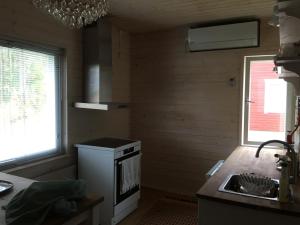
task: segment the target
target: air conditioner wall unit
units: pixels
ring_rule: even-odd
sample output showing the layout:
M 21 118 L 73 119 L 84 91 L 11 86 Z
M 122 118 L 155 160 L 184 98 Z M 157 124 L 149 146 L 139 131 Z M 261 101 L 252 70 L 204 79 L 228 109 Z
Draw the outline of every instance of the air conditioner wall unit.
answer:
M 240 48 L 255 47 L 259 47 L 259 20 L 252 21 L 235 23 L 222 25 L 206 26 L 205 27 L 191 28 L 188 31 L 188 46 L 190 51 L 205 51 L 210 50 L 229 49 Z

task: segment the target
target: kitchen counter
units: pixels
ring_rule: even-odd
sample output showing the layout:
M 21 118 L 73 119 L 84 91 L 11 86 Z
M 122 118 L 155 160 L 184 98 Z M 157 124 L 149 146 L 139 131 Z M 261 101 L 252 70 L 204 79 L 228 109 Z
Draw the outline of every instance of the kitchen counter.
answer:
M 279 153 L 284 154 L 285 150 L 267 148 L 263 148 L 259 158 L 255 158 L 255 155 L 257 148 L 251 147 L 244 147 L 240 146 L 235 149 L 232 154 L 228 157 L 223 165 L 218 172 L 211 177 L 201 188 L 196 194 L 200 201 L 202 199 L 235 205 L 250 208 L 270 211 L 288 215 L 296 216 L 300 217 L 300 178 L 297 183 L 298 184 L 292 186 L 294 193 L 294 203 L 285 203 L 285 204 L 274 201 L 244 196 L 221 192 L 217 191 L 220 186 L 230 174 L 250 173 L 253 172 L 257 174 L 266 176 L 277 179 L 280 177 L 280 172 L 276 170 L 276 159 L 273 154 Z
M 58 215 L 50 217 L 50 216 L 45 220 L 44 225 L 76 225 L 81 224 L 84 222 L 88 222 L 84 224 L 97 225 L 99 224 L 99 208 L 101 203 L 104 200 L 102 196 L 94 195 L 89 195 L 83 199 L 78 202 L 78 209 L 76 213 L 74 213 L 67 217 L 58 216 Z M 14 184 L 13 189 L 8 193 L 0 195 L 0 207 L 7 205 L 12 198 L 20 191 L 26 188 L 32 184 L 35 180 L 25 178 L 11 175 L 0 172 L 0 180 L 8 181 Z M 5 218 L 5 211 L 1 207 L 0 214 L 0 225 L 6 225 Z

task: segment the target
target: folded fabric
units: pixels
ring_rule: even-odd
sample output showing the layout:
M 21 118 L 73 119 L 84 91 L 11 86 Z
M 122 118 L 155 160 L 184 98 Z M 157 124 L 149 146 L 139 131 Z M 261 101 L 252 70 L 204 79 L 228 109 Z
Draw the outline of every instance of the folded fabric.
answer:
M 86 190 L 86 183 L 82 180 L 73 180 L 69 181 L 58 181 L 40 182 L 36 182 L 32 183 L 29 187 L 23 190 L 16 194 L 6 207 L 6 221 L 7 225 L 38 225 L 42 224 L 48 214 L 51 212 L 62 215 L 68 215 L 73 212 L 77 212 L 77 205 L 75 201 L 81 199 L 85 196 Z
M 140 181 L 140 172 L 139 167 L 140 169 L 140 154 L 135 156 L 134 156 L 123 161 L 122 165 L 121 184 L 121 194 L 123 194 L 125 193 L 129 190 L 133 188 L 138 185 L 139 185 Z

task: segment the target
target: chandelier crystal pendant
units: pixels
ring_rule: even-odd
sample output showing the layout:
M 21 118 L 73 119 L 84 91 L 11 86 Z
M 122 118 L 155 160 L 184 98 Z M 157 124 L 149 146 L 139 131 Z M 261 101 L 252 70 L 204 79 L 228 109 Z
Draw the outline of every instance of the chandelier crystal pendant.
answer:
M 109 5 L 108 0 L 32 0 L 33 4 L 37 7 L 48 13 L 61 22 L 65 25 L 71 28 L 80 28 L 95 21 L 99 18 L 104 16 L 108 14 L 110 9 Z

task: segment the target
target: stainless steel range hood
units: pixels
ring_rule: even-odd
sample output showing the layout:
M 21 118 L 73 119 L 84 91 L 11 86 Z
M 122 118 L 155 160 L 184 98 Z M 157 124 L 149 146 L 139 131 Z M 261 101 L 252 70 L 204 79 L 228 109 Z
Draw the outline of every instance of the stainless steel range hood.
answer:
M 79 102 L 75 103 L 75 107 L 80 108 L 95 109 L 102 110 L 106 110 L 118 108 L 123 108 L 127 107 L 128 103 L 120 103 L 112 102 L 112 26 L 108 19 L 102 19 L 97 21 L 98 22 L 84 28 L 83 29 L 83 55 L 84 77 L 84 102 Z

